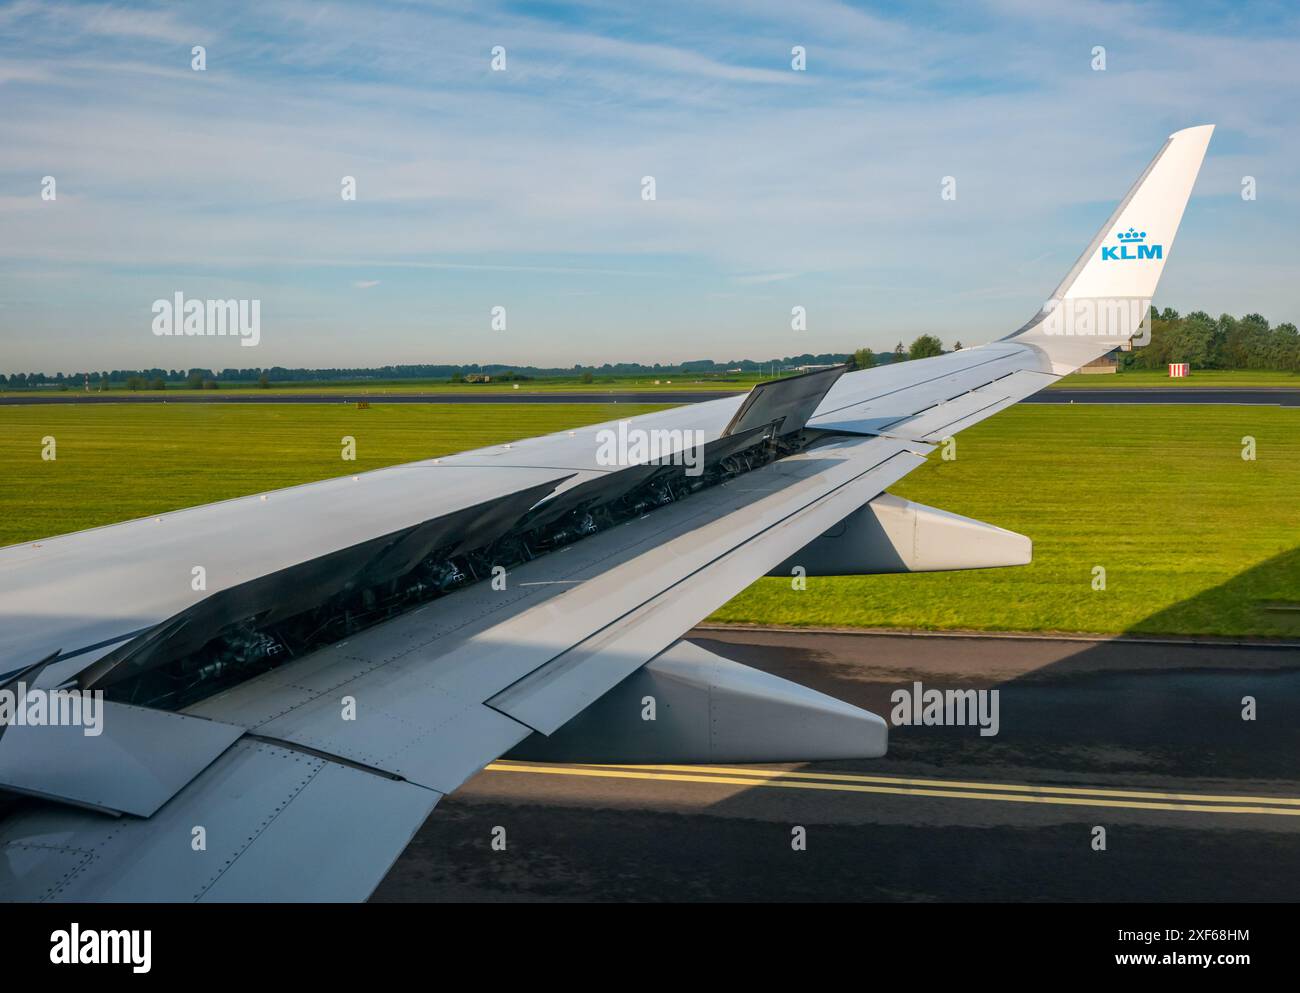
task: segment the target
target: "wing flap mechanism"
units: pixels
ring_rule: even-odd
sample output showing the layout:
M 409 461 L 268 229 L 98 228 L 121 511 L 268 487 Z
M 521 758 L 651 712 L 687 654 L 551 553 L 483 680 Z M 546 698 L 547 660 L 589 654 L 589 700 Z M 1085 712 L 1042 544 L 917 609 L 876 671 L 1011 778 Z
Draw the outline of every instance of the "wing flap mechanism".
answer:
M 1021 534 L 885 493 L 868 502 L 767 574 L 787 578 L 800 568 L 809 576 L 863 575 L 964 570 L 1028 565 L 1032 560 L 1032 540 Z
M 572 763 L 738 763 L 806 761 L 881 757 L 887 749 L 887 723 L 880 716 L 784 679 L 723 658 L 689 642 L 679 641 L 548 737 L 535 733 L 505 757 L 512 759 Z
M 311 617 L 314 610 L 360 591 L 373 590 L 412 574 L 406 590 L 419 592 L 442 584 L 453 585 L 463 579 L 449 561 L 473 543 L 486 544 L 502 535 L 533 506 L 572 474 L 566 474 L 425 520 L 420 524 L 324 555 L 307 558 L 293 566 L 249 579 L 208 595 L 88 666 L 77 678 L 83 688 L 102 688 L 200 649 L 224 633 L 248 641 L 247 654 L 274 653 L 280 646 L 253 631 L 292 617 Z M 442 571 L 433 568 L 418 576 L 414 575 L 421 563 L 433 560 L 439 550 Z M 372 607 L 369 597 L 360 606 Z

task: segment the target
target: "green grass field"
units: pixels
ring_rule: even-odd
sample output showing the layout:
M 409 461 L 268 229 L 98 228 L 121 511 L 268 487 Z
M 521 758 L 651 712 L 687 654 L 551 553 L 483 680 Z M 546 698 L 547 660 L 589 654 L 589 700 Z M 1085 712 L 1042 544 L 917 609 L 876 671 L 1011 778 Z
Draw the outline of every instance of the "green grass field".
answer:
M 793 592 L 787 580 L 763 579 L 720 611 L 716 620 L 797 625 L 1162 634 L 1300 636 L 1300 614 L 1264 608 L 1269 601 L 1300 602 L 1300 410 L 1268 407 L 1017 406 L 958 435 L 956 461 L 944 462 L 935 457 L 890 490 L 899 495 L 1027 534 L 1035 541 L 1032 565 L 1013 569 L 893 576 L 809 579 L 807 591 Z M 1243 461 L 1241 439 L 1248 434 L 1257 440 L 1257 460 Z M 1106 590 L 1092 590 L 1093 566 L 1106 569 Z
M 959 435 L 956 461 L 932 460 L 891 489 L 900 495 L 1025 533 L 1035 539 L 1035 562 L 1025 568 L 928 575 L 809 579 L 807 591 L 792 591 L 788 580 L 762 579 L 716 614 L 717 621 L 819 626 L 1300 637 L 1300 614 L 1282 609 L 1300 598 L 1300 410 L 1268 407 L 1017 406 Z M 366 410 L 342 405 L 0 407 L 0 544 L 8 544 L 273 488 L 500 442 L 655 409 L 624 404 L 495 406 L 379 405 Z M 343 434 L 357 438 L 358 460 L 347 464 L 338 457 Z M 57 438 L 57 461 L 41 461 L 42 437 Z M 1241 438 L 1256 438 L 1257 460 L 1243 461 Z M 1092 590 L 1093 566 L 1106 568 L 1107 589 Z
M 495 444 L 658 409 L 633 404 L 443 405 L 376 405 L 364 410 L 350 404 L 201 405 L 62 405 L 46 407 L 0 407 L 0 546 L 267 490 Z M 41 461 L 42 437 L 56 438 L 57 460 Z M 343 436 L 356 438 L 356 462 L 341 460 Z
M 1170 378 L 1165 370 L 1138 369 L 1108 374 L 1072 374 L 1053 384 L 1053 388 L 1132 388 L 1167 387 L 1176 389 L 1197 388 L 1232 388 L 1287 387 L 1300 390 L 1300 373 L 1270 370 L 1193 370 L 1188 377 Z

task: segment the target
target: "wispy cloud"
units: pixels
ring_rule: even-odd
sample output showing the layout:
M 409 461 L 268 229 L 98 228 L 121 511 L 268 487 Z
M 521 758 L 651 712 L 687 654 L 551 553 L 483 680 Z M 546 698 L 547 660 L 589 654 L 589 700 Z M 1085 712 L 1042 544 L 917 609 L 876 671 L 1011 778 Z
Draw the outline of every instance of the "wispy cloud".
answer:
M 180 22 L 173 11 L 154 4 L 141 5 L 46 2 L 42 0 L 19 0 L 0 10 L 0 26 L 10 31 L 34 34 L 55 31 L 60 42 L 97 37 L 112 39 L 143 39 L 181 44 L 211 38 L 211 33 L 197 30 Z
M 764 284 L 784 281 L 790 279 L 796 278 L 798 274 L 788 272 L 784 273 L 762 273 L 733 276 L 732 281 L 744 285 Z

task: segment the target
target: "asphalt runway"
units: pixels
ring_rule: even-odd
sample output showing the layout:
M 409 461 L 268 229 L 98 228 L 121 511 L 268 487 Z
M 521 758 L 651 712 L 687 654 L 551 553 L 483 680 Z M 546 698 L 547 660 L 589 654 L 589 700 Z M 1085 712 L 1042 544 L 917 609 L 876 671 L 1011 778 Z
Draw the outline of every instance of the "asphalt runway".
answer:
M 700 630 L 691 639 L 711 650 L 888 716 L 891 692 L 919 680 L 928 688 L 997 688 L 1000 692 L 999 734 L 981 738 L 976 727 L 895 727 L 883 759 L 776 766 L 606 767 L 497 762 L 441 802 L 373 896 L 377 901 L 1295 901 L 1300 898 L 1300 649 L 1294 647 L 1070 641 L 1045 639 Z M 1257 720 L 1242 720 L 1242 698 L 1257 700 Z M 492 850 L 493 829 L 505 828 L 506 851 Z M 792 850 L 795 827 L 806 829 L 806 851 Z M 1096 828 L 1105 828 L 1105 850 L 1094 850 Z
M 1047 389 L 1020 402 L 1031 403 L 1175 404 L 1267 405 L 1292 407 L 1300 406 L 1300 389 L 1282 388 L 1230 389 L 1172 387 L 1122 389 L 1100 388 L 1069 388 Z
M 515 404 L 524 403 L 587 403 L 688 404 L 738 395 L 743 391 L 652 391 L 530 392 L 522 391 L 506 393 L 401 393 L 394 394 L 334 393 L 274 394 L 176 391 L 166 396 L 121 394 L 44 394 L 0 397 L 0 406 L 31 406 L 51 404 L 250 403 L 318 404 L 323 403 Z M 1254 389 L 1159 387 L 1138 389 L 1087 388 L 1083 389 L 1047 389 L 1020 402 L 1028 403 L 1197 404 L 1300 406 L 1300 388 L 1258 388 Z

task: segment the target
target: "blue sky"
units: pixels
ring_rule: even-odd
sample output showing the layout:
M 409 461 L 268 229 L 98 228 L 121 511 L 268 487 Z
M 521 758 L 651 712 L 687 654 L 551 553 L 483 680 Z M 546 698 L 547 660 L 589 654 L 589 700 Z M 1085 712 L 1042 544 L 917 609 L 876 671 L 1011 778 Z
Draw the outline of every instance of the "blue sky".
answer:
M 550 365 L 770 356 L 893 345 L 927 331 L 970 345 L 1005 335 L 1034 312 L 1171 130 L 1208 122 L 1219 126 L 1160 290 L 1159 305 L 1300 321 L 1300 15 L 1294 5 L 1019 1 L 949 4 L 799 2 L 526 3 L 313 2 L 107 4 L 20 0 L 0 6 L 0 371 L 497 361 Z M 150 304 L 173 295 L 262 300 L 262 344 L 248 349 L 229 339 L 154 337 Z M 808 330 L 791 331 L 790 308 L 807 308 Z M 207 71 L 190 69 L 192 45 L 206 46 Z M 57 201 L 40 200 L 41 177 L 57 178 Z M 356 176 L 358 200 L 340 199 L 342 176 Z M 506 306 L 507 330 L 490 329 L 491 307 Z M 792 46 L 807 49 L 807 71 L 791 71 Z M 941 177 L 956 177 L 957 200 L 940 199 Z M 506 48 L 506 71 L 490 71 L 491 49 Z M 1245 175 L 1256 177 L 1258 200 L 1240 198 Z M 655 176 L 657 200 L 640 198 L 644 175 Z M 1090 68 L 1096 45 L 1106 47 L 1106 71 Z

